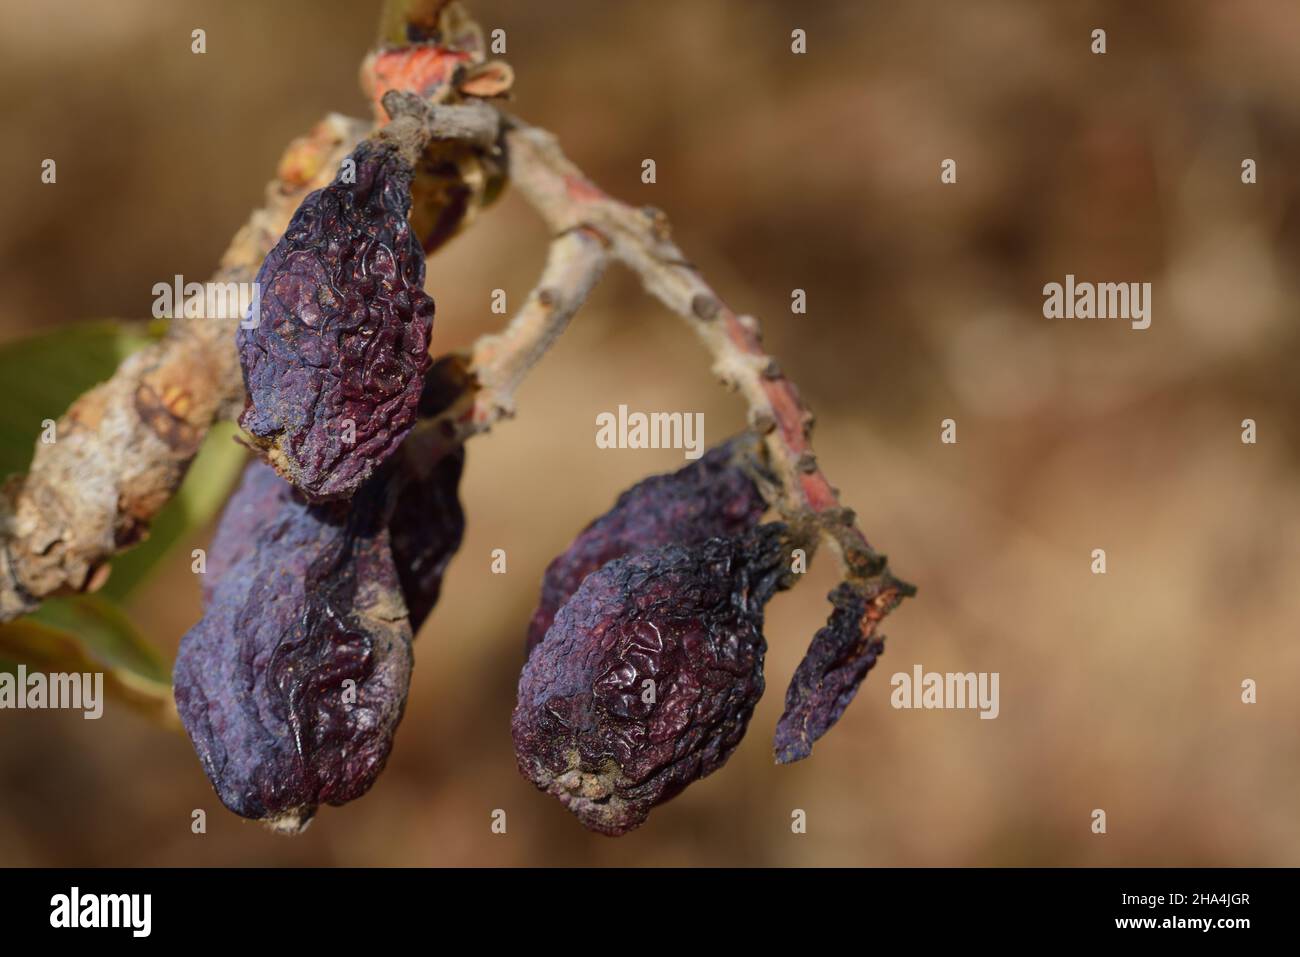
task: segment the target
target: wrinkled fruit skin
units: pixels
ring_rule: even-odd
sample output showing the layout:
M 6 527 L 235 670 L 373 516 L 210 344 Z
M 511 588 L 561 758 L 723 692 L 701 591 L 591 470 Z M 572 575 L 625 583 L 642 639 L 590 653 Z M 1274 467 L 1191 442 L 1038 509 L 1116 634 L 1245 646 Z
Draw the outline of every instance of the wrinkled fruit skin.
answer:
M 254 329 L 239 328 L 237 343 L 249 402 L 239 422 L 275 469 L 313 501 L 350 497 L 397 447 L 415 423 L 424 374 L 430 363 L 428 352 L 434 305 L 423 289 L 426 261 L 408 223 L 412 169 L 392 144 L 365 141 L 350 156 L 355 162 L 355 183 L 343 183 L 343 169 L 332 184 L 307 196 L 255 277 L 261 291 L 260 321 Z
M 558 610 L 589 574 L 613 559 L 671 543 L 690 544 L 716 537 L 732 537 L 754 527 L 767 507 L 757 487 L 740 466 L 739 457 L 748 438 L 744 435 L 714 448 L 698 460 L 673 473 L 649 477 L 624 492 L 610 510 L 590 524 L 547 569 L 543 578 L 540 601 L 529 626 L 526 648 L 529 652 L 543 640 Z
M 320 804 L 340 805 L 365 794 L 385 764 L 406 699 L 412 663 L 410 628 L 389 543 L 386 475 L 366 485 L 351 502 L 311 506 L 261 463 L 254 463 L 227 509 L 211 561 L 220 574 L 207 598 L 205 616 L 182 639 L 173 677 L 177 710 L 209 778 L 223 803 L 235 813 L 292 833 L 306 826 Z
M 239 487 L 226 504 L 207 554 L 205 574 L 201 577 L 204 608 L 210 605 L 218 583 L 224 579 L 231 568 L 244 560 L 257 548 L 259 530 L 277 519 L 283 509 L 295 499 L 293 487 L 280 478 L 272 468 L 259 461 L 253 461 L 246 467 Z
M 590 829 L 615 837 L 643 824 L 651 809 L 724 764 L 740 741 L 763 690 L 763 607 L 777 588 L 787 585 L 785 527 L 774 523 L 734 539 L 717 538 L 689 546 L 671 545 L 614 560 L 587 577 L 558 613 L 549 634 L 530 657 L 521 676 L 511 729 L 521 772 L 543 790 L 555 795 Z M 653 700 L 645 696 L 652 680 Z
M 778 724 L 775 737 L 775 752 L 778 763 L 789 763 L 811 756 L 813 744 L 837 722 L 856 694 L 860 685 L 883 651 L 883 638 L 865 638 L 861 629 L 871 604 L 865 594 L 848 583 L 842 583 L 827 596 L 834 607 L 826 625 L 816 633 L 787 690 L 784 712 Z
M 444 571 L 463 540 L 465 517 L 458 493 L 465 455 L 463 445 L 435 460 L 432 437 L 417 433 L 405 442 L 394 461 L 402 483 L 389 525 L 392 549 L 413 632 L 417 632 L 439 599 Z

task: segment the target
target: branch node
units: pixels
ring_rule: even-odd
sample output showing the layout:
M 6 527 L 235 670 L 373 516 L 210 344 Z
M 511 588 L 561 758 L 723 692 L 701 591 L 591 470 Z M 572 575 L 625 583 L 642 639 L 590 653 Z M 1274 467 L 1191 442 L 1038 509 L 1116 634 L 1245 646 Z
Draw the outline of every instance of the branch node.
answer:
M 715 318 L 720 311 L 721 305 L 717 299 L 705 293 L 701 293 L 694 296 L 691 303 L 691 309 L 695 316 L 704 321 L 709 321 Z
M 642 215 L 649 221 L 652 235 L 658 242 L 666 242 L 670 239 L 671 231 L 669 219 L 663 211 L 653 206 L 648 205 L 641 208 Z
M 773 432 L 777 425 L 775 417 L 768 412 L 756 409 L 751 411 L 749 415 L 749 420 L 751 428 L 758 433 L 765 436 Z

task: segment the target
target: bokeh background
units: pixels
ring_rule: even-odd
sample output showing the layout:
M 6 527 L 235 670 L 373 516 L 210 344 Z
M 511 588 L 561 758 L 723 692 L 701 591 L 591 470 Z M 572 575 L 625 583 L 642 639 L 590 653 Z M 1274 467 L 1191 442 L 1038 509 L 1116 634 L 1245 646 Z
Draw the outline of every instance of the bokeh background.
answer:
M 557 133 L 571 156 L 612 193 L 669 211 L 680 243 L 734 306 L 762 318 L 769 346 L 818 414 L 818 454 L 872 539 L 921 593 L 887 620 L 888 650 L 842 721 L 800 765 L 774 767 L 769 744 L 788 678 L 823 617 L 836 573 L 829 553 L 768 611 L 768 692 L 731 764 L 655 812 L 645 828 L 618 841 L 591 835 L 516 773 L 508 728 L 525 629 L 543 568 L 580 527 L 640 476 L 682 465 L 680 452 L 596 450 L 594 415 L 617 408 L 704 411 L 710 442 L 741 426 L 744 410 L 715 384 L 691 332 L 615 270 L 521 391 L 519 417 L 471 444 L 464 490 L 470 528 L 438 608 L 419 637 L 412 695 L 389 768 L 365 799 L 325 810 L 301 838 L 280 838 L 221 809 L 185 740 L 116 707 L 95 723 L 75 713 L 0 712 L 0 865 L 441 864 L 963 865 L 1300 864 L 1300 461 L 1297 457 L 1297 261 L 1300 257 L 1300 6 L 1281 2 L 876 3 L 677 0 L 632 3 L 471 1 L 484 28 L 505 27 L 519 113 Z M 356 69 L 375 34 L 379 4 L 2 0 L 0 4 L 0 337 L 8 341 L 79 318 L 148 316 L 153 282 L 207 276 L 269 179 L 284 145 L 328 111 L 364 113 Z M 488 308 L 495 286 L 520 302 L 543 263 L 546 233 L 517 196 L 510 195 L 429 263 L 437 352 L 464 346 L 501 322 Z M 1041 286 L 1070 272 L 1085 280 L 1153 282 L 1153 326 L 1044 320 Z M 919 662 L 929 671 L 999 671 L 1002 715 L 891 709 L 888 677 Z M 135 598 L 130 613 L 169 655 L 198 614 L 199 586 L 179 554 Z M 57 186 L 38 183 L 42 158 L 59 160 Z M 491 549 L 507 549 L 508 574 L 489 574 Z M 1091 549 L 1107 549 L 1109 574 L 1090 574 Z M 1108 30 L 1108 54 L 1088 52 L 1093 27 Z M 958 421 L 958 445 L 939 444 L 940 421 Z M 958 184 L 940 185 L 939 163 L 957 159 Z M 794 287 L 808 290 L 808 315 L 790 314 Z M 792 28 L 807 30 L 809 53 L 790 54 Z M 1259 444 L 1241 444 L 1244 417 L 1258 420 Z M 1244 157 L 1258 161 L 1258 185 L 1240 183 Z M 207 55 L 190 54 L 193 28 L 207 30 Z M 1258 704 L 1240 702 L 1242 679 L 1259 682 Z M 1090 832 L 1092 809 L 1107 810 L 1108 834 Z M 657 160 L 658 183 L 639 182 L 644 157 Z M 208 810 L 207 834 L 190 833 L 194 808 Z M 495 808 L 507 810 L 507 835 L 488 829 Z M 794 808 L 808 813 L 807 834 L 790 833 Z

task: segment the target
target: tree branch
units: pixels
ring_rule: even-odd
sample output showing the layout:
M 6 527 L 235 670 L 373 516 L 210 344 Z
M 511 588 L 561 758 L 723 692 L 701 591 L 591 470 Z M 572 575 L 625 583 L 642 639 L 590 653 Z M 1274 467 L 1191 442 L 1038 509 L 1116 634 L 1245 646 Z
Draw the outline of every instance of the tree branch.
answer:
M 480 29 L 450 0 L 392 0 L 411 45 L 376 51 L 363 66 L 364 85 L 388 115 L 371 124 L 332 115 L 287 150 L 266 201 L 234 238 L 213 281 L 250 283 L 306 193 L 325 185 L 364 134 L 392 142 L 432 179 L 412 214 L 427 252 L 454 233 L 501 187 L 500 151 L 504 141 L 509 176 L 555 234 L 541 279 L 504 330 L 479 338 L 469 352 L 443 356 L 427 375 L 420 408 L 439 455 L 513 414 L 516 389 L 589 295 L 611 257 L 632 268 L 648 291 L 691 324 L 713 357 L 714 374 L 746 400 L 751 428 L 760 436 L 749 470 L 791 529 L 793 542 L 810 554 L 826 539 L 840 556 L 844 581 L 831 595 L 834 611 L 796 672 L 777 731 L 777 760 L 799 760 L 838 718 L 882 649 L 877 624 L 914 588 L 891 575 L 885 556 L 874 550 L 818 464 L 810 440 L 813 418 L 793 384 L 763 347 L 757 321 L 728 307 L 671 240 L 666 216 L 652 208 L 635 209 L 606 195 L 564 156 L 554 138 L 474 99 L 508 91 L 512 75 L 506 64 L 485 63 Z M 245 401 L 235 342 L 238 318 L 174 320 L 164 340 L 125 359 L 112 378 L 79 398 L 56 425 L 57 442 L 37 447 L 29 475 L 12 477 L 0 491 L 0 623 L 36 609 L 43 597 L 63 591 L 93 591 L 106 581 L 110 557 L 145 537 L 150 521 L 175 492 L 213 420 L 237 415 Z M 453 38 L 449 47 L 423 41 L 434 35 Z
M 853 511 L 840 507 L 838 494 L 819 467 L 809 439 L 814 418 L 776 361 L 763 350 L 757 320 L 731 311 L 670 239 L 667 218 L 654 208 L 635 209 L 608 196 L 565 157 L 552 134 L 509 117 L 506 138 L 510 179 L 555 233 L 583 228 L 595 231 L 609 243 L 610 255 L 632 269 L 641 279 L 647 291 L 689 322 L 714 357 L 714 372 L 727 387 L 739 391 L 748 404 L 750 425 L 765 437 L 766 464 L 778 480 L 767 484 L 783 517 L 815 547 L 818 536 L 830 540 L 841 557 L 847 579 L 872 596 L 876 621 L 913 589 L 890 574 L 885 557 L 874 550 L 858 526 Z
M 832 541 L 850 581 L 872 600 L 863 627 L 865 633 L 913 588 L 891 576 L 884 556 L 875 552 L 817 464 L 809 439 L 813 419 L 796 389 L 762 347 L 757 321 L 729 309 L 670 239 L 666 217 L 654 208 L 636 209 L 608 197 L 564 156 L 551 134 L 506 118 L 509 176 L 556 234 L 540 281 L 504 331 L 480 338 L 469 353 L 444 357 L 431 372 L 425 395 L 437 396 L 430 422 L 449 448 L 514 414 L 514 391 L 588 296 L 612 256 L 637 272 L 647 290 L 690 323 L 713 355 L 715 374 L 748 402 L 750 425 L 764 437 L 765 460 L 755 476 L 810 553 L 822 538 Z M 34 610 L 44 597 L 61 591 L 93 591 L 107 579 L 108 558 L 145 537 L 149 522 L 175 491 L 213 420 L 237 415 L 245 396 L 233 339 L 238 319 L 177 319 L 164 340 L 127 358 L 112 378 L 79 398 L 58 423 L 56 443 L 38 446 L 29 475 L 11 478 L 0 493 L 0 622 Z M 340 162 L 371 127 L 358 121 L 332 115 L 287 151 L 264 208 L 256 211 L 231 243 L 213 282 L 250 282 L 305 194 L 328 183 Z M 430 140 L 455 139 L 485 150 L 498 149 L 498 112 L 480 102 L 435 106 L 409 93 L 390 91 L 382 100 L 393 120 L 370 135 L 397 139 L 413 148 Z
M 44 597 L 63 591 L 95 591 L 107 578 L 109 557 L 143 539 L 153 518 L 176 490 L 213 421 L 236 414 L 243 403 L 244 389 L 233 338 L 239 318 L 176 319 L 162 340 L 129 356 L 110 379 L 79 397 L 56 424 L 56 442 L 37 445 L 28 475 L 11 477 L 0 492 L 0 621 L 8 621 L 35 609 Z M 267 252 L 279 237 L 304 194 L 326 183 L 369 126 L 334 114 L 289 148 L 281 162 L 279 178 L 268 187 L 266 205 L 254 212 L 233 239 L 212 282 L 251 282 Z
M 557 236 L 551 243 L 541 277 L 523 305 L 502 332 L 480 336 L 468 354 L 443 357 L 430 372 L 426 394 L 438 393 L 442 398 L 431 398 L 429 404 L 440 410 L 427 426 L 436 428 L 441 439 L 437 451 L 445 451 L 473 436 L 487 431 L 498 421 L 515 414 L 514 394 L 523 379 L 559 336 L 603 274 L 608 258 L 603 239 L 588 229 L 576 229 Z
M 496 147 L 500 125 L 498 112 L 482 101 L 473 101 L 462 104 L 432 104 L 414 94 L 404 91 L 390 90 L 382 96 L 382 103 L 393 122 L 376 133 L 380 137 L 397 137 L 401 135 L 397 130 L 399 124 L 406 123 L 417 130 L 421 139 L 420 148 L 430 140 L 453 140 L 483 149 L 490 149 Z

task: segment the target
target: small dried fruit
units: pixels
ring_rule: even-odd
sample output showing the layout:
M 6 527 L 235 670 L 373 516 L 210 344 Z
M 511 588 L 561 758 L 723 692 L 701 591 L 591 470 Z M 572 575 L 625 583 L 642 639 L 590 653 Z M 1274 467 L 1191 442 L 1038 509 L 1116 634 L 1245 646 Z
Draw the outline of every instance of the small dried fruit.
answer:
M 412 662 L 410 629 L 389 542 L 388 475 L 377 476 L 350 502 L 311 506 L 262 465 L 253 466 L 226 512 L 213 556 L 218 578 L 208 595 L 204 617 L 183 637 L 173 675 L 177 709 L 203 766 L 222 802 L 234 812 L 289 832 L 305 827 L 321 803 L 339 805 L 365 794 L 385 764 L 406 699 Z
M 349 497 L 397 447 L 415 423 L 424 374 L 429 366 L 428 351 L 434 304 L 424 291 L 425 257 L 409 226 L 412 168 L 394 141 L 365 141 L 356 148 L 332 184 L 307 196 L 259 271 L 260 319 L 255 328 L 239 330 L 237 341 L 249 402 L 239 422 L 275 469 L 313 501 Z
M 417 631 L 439 598 L 443 573 L 462 542 L 466 518 L 457 493 L 465 456 L 463 445 L 439 456 L 429 433 L 417 433 L 408 438 L 394 459 L 390 491 L 395 497 L 389 528 L 391 545 L 413 632 Z M 294 498 L 294 490 L 268 466 L 257 460 L 248 465 L 240 486 L 226 506 L 209 550 L 202 588 L 205 606 L 209 603 L 217 585 L 232 567 L 257 548 L 257 531 L 276 518 L 283 507 Z
M 543 578 L 540 601 L 528 628 L 527 647 L 529 651 L 544 639 L 558 609 L 576 590 L 586 576 L 613 559 L 671 543 L 689 544 L 715 537 L 732 537 L 754 527 L 767 507 L 759 491 L 738 461 L 754 439 L 744 434 L 714 448 L 698 460 L 673 473 L 649 477 L 624 492 L 610 510 L 586 527 L 564 553 L 551 562 Z
M 389 526 L 393 553 L 413 632 L 417 632 L 437 602 L 445 569 L 462 542 L 466 518 L 457 494 L 465 456 L 463 446 L 436 458 L 431 435 L 418 432 L 409 437 L 393 461 L 401 482 Z
M 203 603 L 205 608 L 211 601 L 217 585 L 228 574 L 229 569 L 248 557 L 256 548 L 260 529 L 277 519 L 282 510 L 294 497 L 293 487 L 279 477 L 271 467 L 260 461 L 252 461 L 246 467 L 239 487 L 226 504 L 207 554 L 205 573 L 202 580 Z
M 827 596 L 834 607 L 826 625 L 816 633 L 787 690 L 785 709 L 776 729 L 775 750 L 777 763 L 789 763 L 808 757 L 812 751 L 812 745 L 836 723 L 853 699 L 861 683 L 883 650 L 883 640 L 863 634 L 870 602 L 863 592 L 849 583 L 842 583 Z
M 741 739 L 764 686 L 762 667 L 766 646 L 762 631 L 764 605 L 776 589 L 787 585 L 786 527 L 771 523 L 738 538 L 716 538 L 690 546 L 670 545 L 611 561 L 586 578 L 560 610 L 549 633 L 529 658 L 520 680 L 512 730 L 520 771 L 540 788 L 560 799 L 588 828 L 609 835 L 621 835 L 643 823 L 651 809 L 724 764 Z

